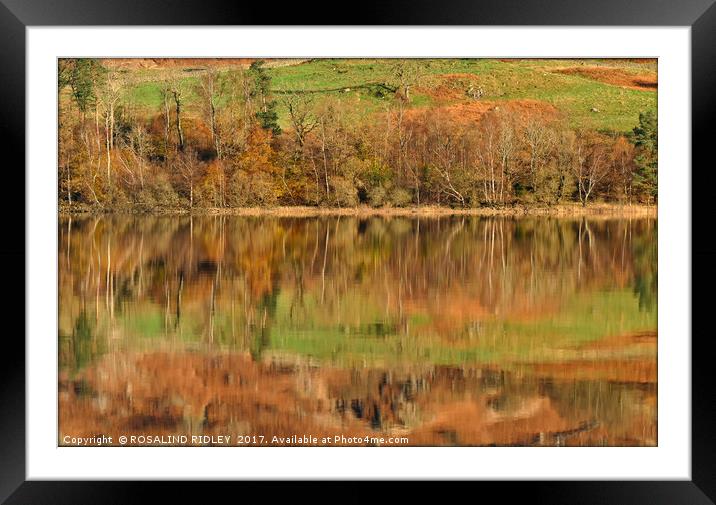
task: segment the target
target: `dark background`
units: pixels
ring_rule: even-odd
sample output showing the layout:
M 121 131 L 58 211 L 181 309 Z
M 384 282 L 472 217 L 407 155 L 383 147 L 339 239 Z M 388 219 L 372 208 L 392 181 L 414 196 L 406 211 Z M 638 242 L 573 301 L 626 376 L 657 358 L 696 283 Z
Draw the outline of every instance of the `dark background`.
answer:
M 222 2 L 215 0 L 0 0 L 0 147 L 2 151 L 0 204 L 7 217 L 3 222 L 7 240 L 0 242 L 0 265 L 4 266 L 0 279 L 7 286 L 0 309 L 6 320 L 0 363 L 0 500 L 10 504 L 101 504 L 149 501 L 202 504 L 219 501 L 224 492 L 231 501 L 271 503 L 278 500 L 278 491 L 294 501 L 373 502 L 387 496 L 386 483 L 228 483 L 135 483 L 25 482 L 25 346 L 24 339 L 25 269 L 25 223 L 16 216 L 25 209 L 25 87 L 25 25 L 266 25 L 303 24 L 540 25 L 692 26 L 692 167 L 665 167 L 680 171 L 692 180 L 692 231 L 692 270 L 693 384 L 692 391 L 692 482 L 596 482 L 448 483 L 437 494 L 424 483 L 401 485 L 401 502 L 413 496 L 436 500 L 449 499 L 484 501 L 493 496 L 502 503 L 516 500 L 550 504 L 708 504 L 716 500 L 716 389 L 713 385 L 712 333 L 707 326 L 712 304 L 709 292 L 716 270 L 716 247 L 710 233 L 713 209 L 710 197 L 716 177 L 711 146 L 716 86 L 716 7 L 713 0 L 638 0 L 628 1 L 608 0 L 486 0 L 359 2 L 270 3 Z M 50 168 L 47 183 L 54 184 L 54 167 Z M 691 334 L 671 337 L 689 339 Z M 55 251 L 47 251 L 48 262 Z M 399 39 L 394 46 L 400 52 Z

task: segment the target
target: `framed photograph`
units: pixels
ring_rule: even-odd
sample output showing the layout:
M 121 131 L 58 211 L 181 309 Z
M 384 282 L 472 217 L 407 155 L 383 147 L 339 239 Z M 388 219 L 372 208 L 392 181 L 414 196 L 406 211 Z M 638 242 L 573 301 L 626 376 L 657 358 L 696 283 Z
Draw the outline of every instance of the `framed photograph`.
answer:
M 153 485 L 169 500 L 196 501 L 214 484 L 248 486 L 247 481 L 331 481 L 469 481 L 509 497 L 537 496 L 550 503 L 715 503 L 715 414 L 710 392 L 708 338 L 695 329 L 709 297 L 692 295 L 692 271 L 703 284 L 713 272 L 713 249 L 696 241 L 708 200 L 707 124 L 714 110 L 716 9 L 709 0 L 673 6 L 655 2 L 541 5 L 531 1 L 490 6 L 417 4 L 408 11 L 388 8 L 373 20 L 358 12 L 351 25 L 318 25 L 304 13 L 284 11 L 278 17 L 228 13 L 219 5 L 186 1 L 170 11 L 166 7 L 77 0 L 54 4 L 3 0 L 0 17 L 5 95 L 0 139 L 25 172 L 8 168 L 9 217 L 24 209 L 25 219 L 10 218 L 5 261 L 24 264 L 25 341 L 9 339 L 3 359 L 0 499 L 12 504 L 134 502 Z

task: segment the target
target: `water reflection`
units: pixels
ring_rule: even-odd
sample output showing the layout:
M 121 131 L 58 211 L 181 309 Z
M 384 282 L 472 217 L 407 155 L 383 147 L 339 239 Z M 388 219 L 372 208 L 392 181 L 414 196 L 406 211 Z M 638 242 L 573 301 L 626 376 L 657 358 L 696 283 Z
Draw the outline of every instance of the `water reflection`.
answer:
M 311 435 L 401 433 L 416 445 L 656 445 L 656 220 L 443 217 L 421 218 L 131 217 L 60 219 L 59 253 L 60 297 L 60 434 L 218 434 Z

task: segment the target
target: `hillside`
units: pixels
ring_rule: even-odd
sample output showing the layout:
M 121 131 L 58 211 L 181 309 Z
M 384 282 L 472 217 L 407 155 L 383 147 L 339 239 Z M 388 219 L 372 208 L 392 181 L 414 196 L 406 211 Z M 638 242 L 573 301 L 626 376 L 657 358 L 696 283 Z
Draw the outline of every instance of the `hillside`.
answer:
M 553 106 L 565 116 L 572 127 L 621 132 L 629 131 L 637 124 L 639 112 L 657 109 L 657 64 L 655 60 L 562 60 L 518 59 L 427 60 L 411 99 L 412 108 L 445 107 L 455 114 L 470 117 L 502 102 L 537 101 L 546 108 Z M 391 60 L 335 59 L 314 60 L 267 60 L 267 74 L 272 78 L 271 89 L 275 94 L 312 93 L 319 97 L 334 96 L 340 99 L 357 101 L 365 113 L 379 112 L 390 96 L 381 85 L 391 79 Z M 104 60 L 136 81 L 129 95 L 129 100 L 148 113 L 155 112 L 162 107 L 161 81 L 168 72 L 184 81 L 187 89 L 193 89 L 200 74 L 211 68 L 221 72 L 235 67 L 247 68 L 253 59 L 198 60 L 172 60 Z M 483 95 L 477 100 L 469 98 L 467 91 L 471 88 L 482 89 Z M 279 105 L 279 119 L 282 126 L 286 126 L 285 110 Z

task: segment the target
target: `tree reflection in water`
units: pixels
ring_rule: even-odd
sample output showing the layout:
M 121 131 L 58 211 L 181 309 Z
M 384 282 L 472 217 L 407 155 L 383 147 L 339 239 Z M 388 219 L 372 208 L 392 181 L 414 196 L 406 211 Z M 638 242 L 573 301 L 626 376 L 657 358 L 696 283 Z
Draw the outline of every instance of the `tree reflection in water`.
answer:
M 297 218 L 220 216 L 180 217 L 114 216 L 59 220 L 60 357 L 60 432 L 71 434 L 242 434 L 289 435 L 306 431 L 314 435 L 404 433 L 414 445 L 656 445 L 656 355 L 657 223 L 656 219 L 434 217 L 430 218 L 331 217 Z

